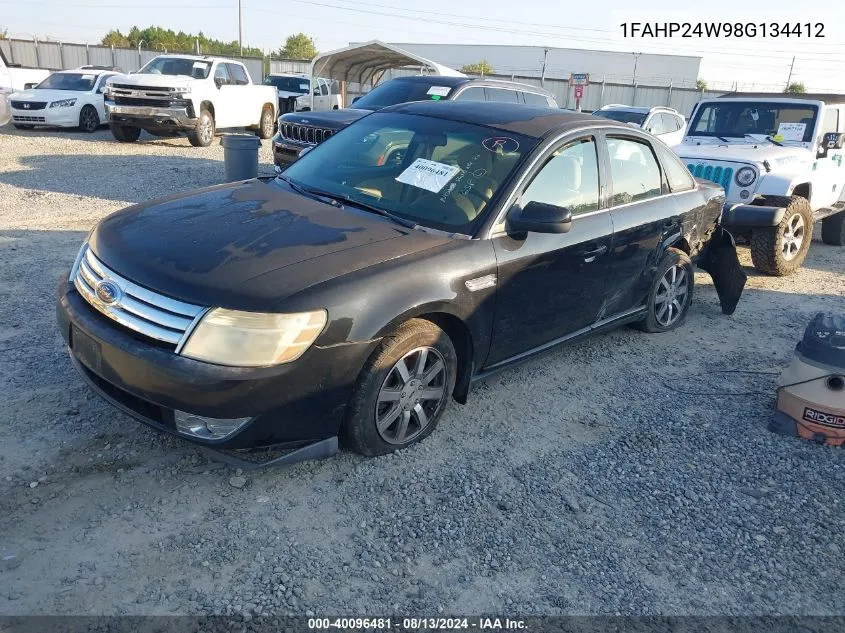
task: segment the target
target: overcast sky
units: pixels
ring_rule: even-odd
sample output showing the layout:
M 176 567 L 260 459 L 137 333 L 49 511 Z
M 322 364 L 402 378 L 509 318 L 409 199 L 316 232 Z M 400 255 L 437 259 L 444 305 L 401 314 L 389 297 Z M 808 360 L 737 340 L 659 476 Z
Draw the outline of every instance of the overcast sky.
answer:
M 515 44 L 695 55 L 703 57 L 701 77 L 711 83 L 734 81 L 774 87 L 785 85 L 794 54 L 796 58 L 792 80 L 804 82 L 810 90 L 845 91 L 845 37 L 841 29 L 845 16 L 845 3 L 804 0 L 800 3 L 775 0 L 739 3 L 735 0 L 708 0 L 699 10 L 677 13 L 686 3 L 664 0 L 647 0 L 633 13 L 631 0 L 607 0 L 570 2 L 545 0 L 426 0 L 243 0 L 244 43 L 266 49 L 278 49 L 288 34 L 302 31 L 315 38 L 320 51 L 346 46 L 349 42 L 376 39 L 397 42 Z M 6 28 L 11 36 L 50 38 L 95 43 L 110 29 L 154 25 L 192 32 L 201 30 L 210 37 L 229 40 L 238 39 L 238 0 L 0 0 L 0 28 Z M 824 23 L 824 38 L 712 39 L 622 39 L 620 22 L 631 21 L 731 21 Z

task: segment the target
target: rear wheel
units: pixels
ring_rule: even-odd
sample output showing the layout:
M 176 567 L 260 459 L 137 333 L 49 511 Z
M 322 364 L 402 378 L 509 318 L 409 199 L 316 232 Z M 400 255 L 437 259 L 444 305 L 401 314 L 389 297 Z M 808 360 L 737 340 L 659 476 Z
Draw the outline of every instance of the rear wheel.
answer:
M 210 146 L 213 140 L 215 132 L 215 125 L 214 118 L 208 110 L 203 109 L 198 117 L 195 129 L 188 133 L 188 139 L 192 146 L 199 147 L 206 147 Z
M 826 244 L 840 246 L 845 246 L 845 210 L 835 215 L 825 218 L 822 223 L 822 241 Z
M 423 439 L 433 431 L 443 412 L 454 389 L 457 366 L 457 357 L 453 344 L 445 332 L 428 320 L 412 319 L 401 326 L 389 337 L 384 338 L 360 374 L 350 403 L 343 435 L 345 443 L 354 451 L 371 456 L 384 454 L 406 447 Z
M 268 139 L 273 137 L 275 124 L 273 116 L 272 107 L 268 106 L 265 106 L 262 111 L 259 124 L 259 128 L 256 134 L 262 139 Z
M 135 126 L 131 126 L 112 122 L 110 126 L 111 131 L 115 139 L 120 142 L 129 143 L 137 141 L 139 138 L 141 133 L 141 129 Z
M 805 198 L 798 196 L 770 197 L 762 201 L 768 206 L 784 207 L 786 212 L 780 223 L 773 227 L 760 227 L 753 229 L 751 240 L 751 251 L 752 261 L 757 270 L 771 275 L 780 276 L 790 275 L 801 266 L 809 249 L 813 231 L 813 219 L 809 203 Z
M 96 132 L 100 126 L 100 119 L 95 107 L 91 105 L 86 105 L 80 110 L 79 121 L 79 127 L 83 132 L 90 133 Z
M 641 330 L 652 333 L 669 331 L 681 325 L 685 319 L 692 300 L 694 285 L 694 271 L 690 258 L 683 251 L 669 247 L 658 266 L 648 300 L 648 312 L 646 318 L 636 324 Z

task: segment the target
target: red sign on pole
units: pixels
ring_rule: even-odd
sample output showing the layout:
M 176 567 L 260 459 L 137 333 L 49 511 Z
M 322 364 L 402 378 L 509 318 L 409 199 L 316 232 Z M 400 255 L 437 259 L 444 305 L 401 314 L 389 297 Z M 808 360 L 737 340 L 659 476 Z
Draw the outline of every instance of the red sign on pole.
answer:
M 575 85 L 574 88 L 574 95 L 576 99 L 577 100 L 579 100 L 583 97 L 584 87 L 583 85 Z

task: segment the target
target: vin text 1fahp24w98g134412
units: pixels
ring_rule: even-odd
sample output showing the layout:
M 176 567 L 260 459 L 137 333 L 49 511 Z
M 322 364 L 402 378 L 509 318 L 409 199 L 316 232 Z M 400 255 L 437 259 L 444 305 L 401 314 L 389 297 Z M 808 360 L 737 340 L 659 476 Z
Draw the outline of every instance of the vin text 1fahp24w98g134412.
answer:
M 353 450 L 372 456 L 402 448 L 429 435 L 451 399 L 466 402 L 471 382 L 567 341 L 631 322 L 648 332 L 663 332 L 681 325 L 692 301 L 694 261 L 712 274 L 725 313 L 733 312 L 745 282 L 731 237 L 717 224 L 725 197 L 719 185 L 695 181 L 677 157 L 655 138 L 629 126 L 585 115 L 519 105 L 455 102 L 402 104 L 367 116 L 321 144 L 269 183 L 255 180 L 213 187 L 127 208 L 104 219 L 91 233 L 58 293 L 58 322 L 75 366 L 97 392 L 144 423 L 212 448 L 241 449 L 269 446 L 299 448 L 292 459 L 334 452 L 340 440 Z M 408 145 L 401 163 L 380 164 L 367 149 L 385 135 Z

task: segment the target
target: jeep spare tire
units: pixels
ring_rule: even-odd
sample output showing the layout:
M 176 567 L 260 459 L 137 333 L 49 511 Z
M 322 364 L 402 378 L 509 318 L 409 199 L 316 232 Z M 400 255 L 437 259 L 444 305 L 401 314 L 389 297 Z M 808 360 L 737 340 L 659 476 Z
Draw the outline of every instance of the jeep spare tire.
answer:
M 768 227 L 758 227 L 753 229 L 751 239 L 751 256 L 755 268 L 764 273 L 776 276 L 785 276 L 794 273 L 802 264 L 808 252 L 813 232 L 813 218 L 809 202 L 801 196 L 766 197 L 759 203 L 764 206 L 772 206 L 785 208 L 785 213 L 779 225 Z

